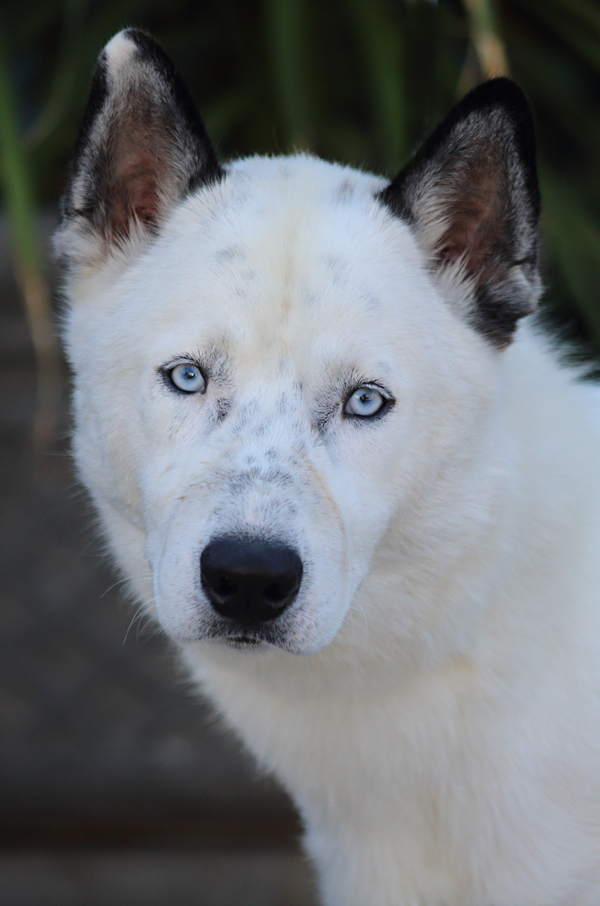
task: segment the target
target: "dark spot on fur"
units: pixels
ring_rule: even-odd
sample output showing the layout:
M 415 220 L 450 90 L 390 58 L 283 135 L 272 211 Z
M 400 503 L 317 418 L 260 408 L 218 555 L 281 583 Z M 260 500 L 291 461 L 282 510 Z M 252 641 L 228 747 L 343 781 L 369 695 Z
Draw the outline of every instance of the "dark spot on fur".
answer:
M 325 259 L 325 263 L 331 273 L 332 285 L 339 288 L 345 287 L 348 281 L 348 276 L 349 270 L 347 262 L 339 257 L 329 256 Z
M 231 475 L 227 479 L 227 485 L 232 492 L 236 493 L 240 493 L 258 484 L 263 483 L 275 484 L 279 486 L 288 486 L 292 484 L 292 477 L 287 473 L 282 472 L 279 468 L 262 468 L 257 466 Z
M 328 268 L 333 272 L 335 276 L 345 276 L 348 271 L 348 266 L 344 259 L 336 256 L 328 256 L 325 261 Z
M 354 187 L 350 180 L 346 177 L 339 185 L 335 193 L 334 199 L 341 202 L 346 202 L 352 199 L 354 194 Z
M 232 400 L 228 399 L 219 399 L 217 402 L 217 418 L 220 423 L 224 420 L 231 409 L 232 405 Z
M 253 425 L 249 433 L 256 438 L 261 438 L 265 437 L 270 427 L 269 422 L 263 420 Z
M 219 263 L 242 259 L 245 257 L 241 249 L 235 246 L 228 246 L 217 251 L 214 256 L 215 261 Z

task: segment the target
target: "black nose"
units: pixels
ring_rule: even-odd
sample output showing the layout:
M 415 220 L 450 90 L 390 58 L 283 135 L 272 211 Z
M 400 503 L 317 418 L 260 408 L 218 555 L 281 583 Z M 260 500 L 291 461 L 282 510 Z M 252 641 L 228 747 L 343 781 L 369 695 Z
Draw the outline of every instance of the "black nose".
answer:
M 301 559 L 295 551 L 285 545 L 244 537 L 227 536 L 215 539 L 206 546 L 201 555 L 201 580 L 205 592 L 217 612 L 247 626 L 256 623 L 277 618 L 296 596 L 301 583 L 303 568 Z

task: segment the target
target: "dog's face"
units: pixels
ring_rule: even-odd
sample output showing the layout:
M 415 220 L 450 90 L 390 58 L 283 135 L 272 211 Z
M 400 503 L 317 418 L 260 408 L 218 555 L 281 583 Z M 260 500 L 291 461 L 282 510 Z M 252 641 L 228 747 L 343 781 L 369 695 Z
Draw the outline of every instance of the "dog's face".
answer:
M 222 168 L 170 63 L 148 37 L 130 30 L 113 39 L 100 59 L 56 242 L 68 266 L 66 343 L 75 374 L 76 452 L 79 466 L 101 509 L 136 527 L 152 571 L 156 615 L 167 632 L 179 639 L 217 638 L 238 646 L 275 645 L 295 653 L 311 654 L 333 641 L 375 557 L 403 555 L 389 549 L 394 526 L 409 526 L 415 545 L 428 533 L 446 533 L 459 504 L 447 490 L 477 457 L 477 443 L 485 434 L 498 361 L 519 317 L 531 310 L 537 295 L 537 199 L 525 102 L 511 83 L 494 83 L 457 111 L 393 183 L 307 157 L 244 160 Z

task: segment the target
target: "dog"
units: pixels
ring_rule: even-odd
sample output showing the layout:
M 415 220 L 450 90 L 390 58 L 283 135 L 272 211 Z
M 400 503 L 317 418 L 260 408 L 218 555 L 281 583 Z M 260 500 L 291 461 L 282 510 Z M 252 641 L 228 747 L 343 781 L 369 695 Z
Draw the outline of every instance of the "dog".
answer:
M 533 119 L 527 100 L 515 83 L 501 77 L 481 85 L 460 101 L 392 181 L 303 154 L 221 162 L 170 58 L 146 33 L 130 28 L 114 36 L 99 57 L 66 191 L 55 245 L 64 269 L 64 342 L 74 377 L 74 454 L 81 478 L 95 501 L 111 553 L 136 597 L 178 647 L 192 677 L 263 767 L 275 774 L 297 804 L 325 906 L 591 906 L 600 902 L 600 392 L 564 362 L 535 315 L 540 294 L 539 198 Z

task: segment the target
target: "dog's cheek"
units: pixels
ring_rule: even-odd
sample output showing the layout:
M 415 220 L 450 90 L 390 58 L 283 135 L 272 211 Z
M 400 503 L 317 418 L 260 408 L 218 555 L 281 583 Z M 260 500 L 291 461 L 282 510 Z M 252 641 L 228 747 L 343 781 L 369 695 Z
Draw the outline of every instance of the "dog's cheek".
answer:
M 199 561 L 199 556 L 193 557 L 194 548 L 189 552 L 173 542 L 169 532 L 162 531 L 156 524 L 147 539 L 145 549 L 147 558 L 152 568 L 154 601 L 158 620 L 169 636 L 180 641 L 189 641 L 199 637 L 202 612 L 197 600 L 197 576 L 198 568 L 194 568 Z
M 409 411 L 390 414 L 378 423 L 346 426 L 338 444 L 340 455 L 329 477 L 331 489 L 343 516 L 347 546 L 347 569 L 350 584 L 358 585 L 368 571 L 371 558 L 394 513 L 401 504 L 405 487 L 410 484 L 410 464 L 407 459 L 410 446 L 408 442 L 412 426 Z
M 105 380 L 94 380 L 94 375 L 85 371 L 75 376 L 74 411 L 76 426 L 73 441 L 73 449 L 80 474 L 96 499 L 107 501 L 134 525 L 144 528 L 143 505 L 140 492 L 138 472 L 139 452 L 143 447 L 143 437 L 140 427 L 138 414 L 120 388 Z

